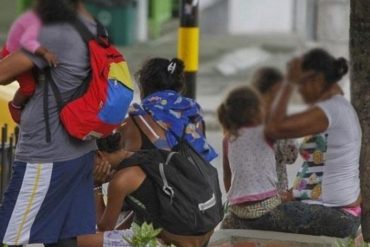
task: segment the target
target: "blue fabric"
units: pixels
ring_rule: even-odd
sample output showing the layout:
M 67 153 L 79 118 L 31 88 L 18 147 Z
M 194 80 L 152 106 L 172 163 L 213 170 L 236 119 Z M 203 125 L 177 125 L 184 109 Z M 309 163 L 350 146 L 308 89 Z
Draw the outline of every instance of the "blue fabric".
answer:
M 96 231 L 95 226 L 96 222 L 95 205 L 93 189 L 93 175 L 94 151 L 71 161 L 57 162 L 49 164 L 53 166 L 51 175 L 50 184 L 44 199 L 31 226 L 28 243 L 44 243 L 49 244 L 58 242 L 60 240 L 87 234 L 94 234 Z M 17 200 L 24 178 L 27 164 L 22 162 L 15 162 L 13 166 L 13 175 L 9 186 L 4 198 L 3 204 L 0 208 L 0 243 L 2 242 Z
M 62 239 L 66 239 L 87 234 L 94 234 L 96 230 L 95 226 L 96 222 L 95 203 L 93 189 L 93 175 L 94 153 L 90 153 L 77 159 L 65 162 L 55 162 L 54 166 L 49 190 L 42 206 L 35 220 L 31 229 L 30 243 L 54 243 Z
M 118 124 L 122 123 L 125 118 L 129 108 L 131 102 L 133 98 L 133 91 L 123 85 L 119 82 L 115 80 L 109 80 L 108 87 L 108 93 L 106 101 L 99 113 L 99 118 L 106 123 L 111 124 Z
M 19 162 L 14 162 L 12 169 L 12 178 L 6 191 L 4 194 L 4 199 L 0 208 L 0 247 L 3 240 L 4 236 L 8 226 L 10 219 L 18 197 L 22 184 L 25 173 L 26 167 L 25 163 Z
M 141 105 L 137 104 L 134 104 L 130 112 L 130 116 L 134 116 L 150 114 L 155 121 L 166 131 L 166 139 L 171 149 L 178 144 L 177 138 L 181 138 L 183 135 L 185 126 L 186 128 L 184 139 L 206 160 L 210 161 L 218 156 L 216 152 L 212 146 L 208 144 L 206 139 L 200 127 L 204 121 L 203 120 L 201 106 L 192 99 L 181 96 L 179 93 L 171 90 L 166 90 L 157 92 L 150 95 L 143 99 Z

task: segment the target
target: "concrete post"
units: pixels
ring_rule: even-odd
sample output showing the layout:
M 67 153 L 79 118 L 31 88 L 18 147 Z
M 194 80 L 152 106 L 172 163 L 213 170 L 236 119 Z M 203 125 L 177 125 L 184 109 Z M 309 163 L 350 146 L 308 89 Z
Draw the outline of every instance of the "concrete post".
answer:
M 137 3 L 138 12 L 137 15 L 137 40 L 140 42 L 144 42 L 148 40 L 148 0 L 138 0 Z

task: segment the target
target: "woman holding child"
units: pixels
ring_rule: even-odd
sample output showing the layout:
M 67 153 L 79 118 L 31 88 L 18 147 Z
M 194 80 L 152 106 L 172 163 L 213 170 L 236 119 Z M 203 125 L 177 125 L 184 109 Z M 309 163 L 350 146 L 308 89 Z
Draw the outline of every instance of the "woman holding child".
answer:
M 301 156 L 305 160 L 297 176 L 293 188 L 287 195 L 287 199 L 292 201 L 281 206 L 287 217 L 292 213 L 294 217 L 290 217 L 290 223 L 283 230 L 315 235 L 324 235 L 341 237 L 352 236 L 356 233 L 360 224 L 361 204 L 359 173 L 359 161 L 362 133 L 357 115 L 350 102 L 346 100 L 338 83 L 348 71 L 347 61 L 343 58 L 337 59 L 322 49 L 313 49 L 300 58 L 293 59 L 289 65 L 288 79 L 277 105 L 277 109 L 272 115 L 266 129 L 266 135 L 272 139 L 305 137 L 300 149 Z M 285 113 L 289 99 L 296 85 L 305 102 L 311 106 L 307 111 L 289 116 Z
M 305 137 L 300 149 L 304 162 L 297 176 L 293 187 L 283 198 L 286 202 L 280 204 L 256 219 L 232 218 L 236 222 L 248 228 L 298 233 L 313 235 L 323 235 L 339 237 L 355 236 L 360 224 L 360 206 L 361 200 L 359 178 L 359 159 L 362 133 L 356 112 L 351 105 L 344 97 L 338 82 L 348 71 L 347 61 L 343 58 L 337 59 L 322 49 L 313 49 L 302 56 L 291 61 L 288 68 L 287 81 L 284 85 L 276 106 L 270 117 L 264 130 L 264 136 L 269 140 Z M 297 87 L 305 102 L 310 105 L 309 109 L 303 112 L 287 116 L 286 109 L 295 86 Z M 264 202 L 258 198 L 252 205 Z M 259 221 L 264 221 L 262 225 L 254 224 Z M 246 202 L 249 208 L 251 202 Z M 248 178 L 255 176 L 250 174 Z M 262 167 L 267 165 L 261 163 Z

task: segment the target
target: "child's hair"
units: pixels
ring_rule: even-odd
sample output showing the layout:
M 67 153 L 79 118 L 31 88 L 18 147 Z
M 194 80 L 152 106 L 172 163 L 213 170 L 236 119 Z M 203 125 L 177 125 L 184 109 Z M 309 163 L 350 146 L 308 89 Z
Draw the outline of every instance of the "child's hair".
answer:
M 77 16 L 76 7 L 80 0 L 39 0 L 36 4 L 35 9 L 36 13 L 44 24 L 51 24 L 61 22 L 67 22 L 74 21 Z
M 217 111 L 219 121 L 226 132 L 231 136 L 238 137 L 238 131 L 241 127 L 254 126 L 262 123 L 262 115 L 261 102 L 259 94 L 253 89 L 249 87 L 243 86 L 234 89 L 230 92 L 224 101 L 219 107 Z
M 112 153 L 117 151 L 120 150 L 121 133 L 117 132 L 104 138 L 98 139 L 97 142 L 98 150 L 101 151 L 109 153 Z
M 267 94 L 277 83 L 282 82 L 284 78 L 282 73 L 278 70 L 276 68 L 270 67 L 262 67 L 256 71 L 252 79 L 252 86 L 256 88 L 262 95 Z
M 185 84 L 184 79 L 184 70 L 185 66 L 182 60 L 175 58 L 170 60 L 163 58 L 154 58 L 147 61 L 140 70 L 136 73 L 136 77 L 140 88 L 144 97 L 161 90 L 173 90 L 177 92 L 181 92 L 184 88 Z

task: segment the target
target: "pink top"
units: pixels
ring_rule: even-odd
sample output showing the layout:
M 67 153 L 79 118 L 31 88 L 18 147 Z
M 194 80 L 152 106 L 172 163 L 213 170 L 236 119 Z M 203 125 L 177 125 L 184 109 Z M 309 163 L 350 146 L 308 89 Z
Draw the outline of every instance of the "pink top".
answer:
M 41 21 L 37 15 L 34 11 L 27 11 L 18 18 L 12 25 L 10 29 L 6 45 L 7 50 L 11 53 L 21 48 L 23 48 L 32 53 L 34 53 L 41 46 L 38 41 L 38 37 L 39 31 L 42 25 Z

